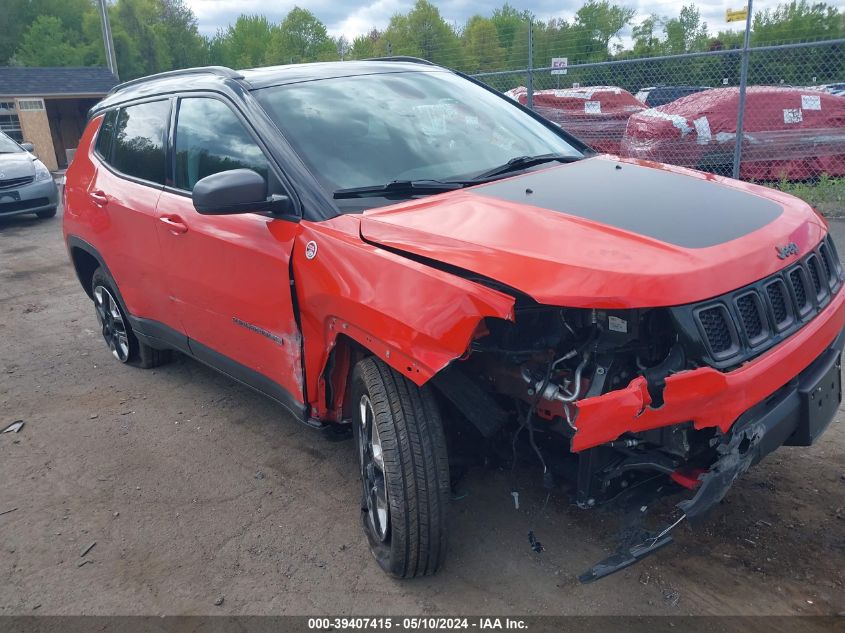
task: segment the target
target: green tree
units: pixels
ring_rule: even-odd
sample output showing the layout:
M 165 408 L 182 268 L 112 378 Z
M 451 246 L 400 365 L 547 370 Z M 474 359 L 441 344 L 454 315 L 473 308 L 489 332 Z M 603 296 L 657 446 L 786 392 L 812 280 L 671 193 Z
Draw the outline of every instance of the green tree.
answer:
M 357 37 L 353 40 L 349 56 L 353 59 L 366 59 L 376 57 L 379 53 L 382 36 L 383 34 L 374 28 L 368 33 Z
M 273 33 L 267 56 L 267 63 L 295 63 L 332 60 L 338 58 L 336 45 L 328 35 L 325 25 L 309 11 L 298 7 L 294 7 Z
M 681 8 L 678 18 L 674 18 L 665 22 L 664 29 L 666 36 L 665 48 L 664 52 L 670 54 L 679 54 L 687 52 L 703 51 L 707 49 L 708 39 L 708 31 L 706 23 L 701 21 L 700 13 L 695 5 L 686 5 Z
M 64 26 L 59 18 L 51 16 L 39 16 L 29 27 L 24 34 L 18 49 L 15 54 L 15 61 L 26 66 L 72 66 L 81 65 L 83 60 L 83 51 L 81 47 L 70 42 L 68 30 Z
M 453 28 L 441 17 L 438 9 L 427 0 L 417 0 L 412 10 L 407 15 L 397 14 L 393 16 L 381 40 L 380 53 L 396 55 L 408 55 L 420 57 L 447 66 L 455 67 L 460 65 L 461 60 L 459 39 Z
M 122 79 L 129 79 L 140 76 L 152 74 L 173 68 L 173 60 L 166 34 L 160 26 L 161 3 L 157 0 L 119 0 L 108 9 L 112 29 L 119 72 Z
M 462 35 L 464 51 L 463 58 L 463 67 L 470 72 L 480 72 L 500 69 L 503 67 L 506 51 L 500 44 L 498 32 L 491 20 L 480 16 L 474 16 L 469 21 Z
M 0 14 L 0 64 L 6 63 L 22 45 L 24 38 L 39 18 L 54 18 L 59 20 L 61 24 L 62 37 L 56 41 L 57 53 L 46 51 L 36 53 L 32 49 L 33 41 L 29 43 L 30 50 L 22 55 L 30 59 L 36 60 L 43 58 L 61 61 L 63 52 L 69 47 L 73 50 L 70 59 L 58 65 L 68 65 L 72 63 L 80 63 L 87 55 L 83 49 L 90 43 L 84 36 L 83 24 L 88 15 L 95 15 L 96 11 L 92 0 L 2 0 Z M 38 31 L 45 36 L 57 35 L 56 27 L 52 26 L 45 32 L 46 24 L 38 26 Z M 51 48 L 53 39 L 45 39 L 40 46 Z M 16 55 L 16 62 L 21 64 L 21 55 Z
M 524 30 L 528 22 L 534 18 L 533 14 L 527 10 L 518 10 L 506 3 L 501 7 L 494 10 L 490 19 L 494 26 L 498 35 L 499 45 L 509 51 L 513 45 L 515 37 L 519 31 Z
M 612 4 L 607 0 L 588 0 L 576 13 L 575 19 L 571 31 L 572 39 L 576 46 L 576 58 L 582 60 L 601 60 L 608 58 L 610 40 L 618 34 L 631 20 L 635 14 L 634 9 Z
M 774 9 L 768 9 L 755 13 L 752 24 L 753 38 L 753 45 L 772 45 L 800 41 L 833 39 L 845 37 L 845 11 L 840 12 L 834 7 L 822 2 L 810 4 L 805 0 L 794 1 L 779 5 Z
M 648 56 L 662 53 L 663 44 L 660 34 L 663 29 L 664 21 L 656 14 L 652 13 L 639 24 L 632 29 L 632 36 L 634 44 L 633 49 L 634 56 Z
M 226 30 L 219 31 L 210 42 L 209 46 L 212 63 L 235 68 L 245 68 L 259 66 L 265 63 L 273 36 L 274 29 L 266 17 L 258 15 L 240 15 L 236 20 L 234 25 L 229 25 Z
M 174 68 L 181 68 L 199 66 L 207 64 L 209 56 L 207 40 L 199 34 L 197 18 L 191 9 L 186 5 L 184 0 L 160 0 L 161 10 L 161 23 L 160 28 L 166 39 L 170 48 L 171 64 Z

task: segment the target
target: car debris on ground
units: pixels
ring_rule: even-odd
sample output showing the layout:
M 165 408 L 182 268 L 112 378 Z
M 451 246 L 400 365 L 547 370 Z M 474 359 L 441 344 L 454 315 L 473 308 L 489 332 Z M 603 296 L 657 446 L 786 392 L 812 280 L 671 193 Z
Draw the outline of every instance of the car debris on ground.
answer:
M 22 429 L 25 424 L 23 420 L 16 420 L 16 421 L 7 426 L 1 433 L 18 433 Z

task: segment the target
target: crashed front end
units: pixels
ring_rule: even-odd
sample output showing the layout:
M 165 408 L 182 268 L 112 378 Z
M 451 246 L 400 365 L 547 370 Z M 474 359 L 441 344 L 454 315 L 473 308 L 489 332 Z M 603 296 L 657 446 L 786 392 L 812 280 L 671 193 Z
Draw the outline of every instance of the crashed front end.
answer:
M 517 416 L 518 432 L 526 432 L 550 482 L 553 456 L 537 447 L 534 434 L 563 436 L 577 459 L 575 495 L 579 507 L 592 507 L 646 478 L 661 473 L 694 492 L 679 506 L 687 518 L 697 517 L 723 498 L 736 477 L 780 445 L 810 445 L 828 425 L 841 402 L 840 363 L 845 315 L 844 274 L 830 237 L 825 237 L 814 249 L 776 273 L 724 295 L 687 305 L 646 309 L 613 310 L 552 308 L 527 301 L 517 302 L 514 323 L 488 320 L 476 337 L 467 357 L 448 371 L 436 384 L 485 435 L 492 435 L 507 418 Z M 504 411 L 503 401 L 517 402 L 516 410 Z

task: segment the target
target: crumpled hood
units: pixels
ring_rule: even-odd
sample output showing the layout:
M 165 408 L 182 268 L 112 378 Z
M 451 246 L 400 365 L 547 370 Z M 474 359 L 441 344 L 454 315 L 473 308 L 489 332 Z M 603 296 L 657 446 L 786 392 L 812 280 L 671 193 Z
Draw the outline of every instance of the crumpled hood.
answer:
M 5 180 L 33 176 L 35 172 L 35 169 L 32 155 L 26 152 L 16 152 L 14 153 L 0 153 L 0 180 Z
M 679 305 L 720 295 L 760 279 L 788 265 L 817 244 L 826 232 L 826 225 L 803 201 L 770 189 L 666 165 L 601 156 L 486 184 L 371 211 L 361 216 L 361 235 L 369 242 L 486 277 L 526 294 L 542 304 L 576 307 L 619 308 Z M 778 247 L 796 243 L 799 253 L 780 259 Z

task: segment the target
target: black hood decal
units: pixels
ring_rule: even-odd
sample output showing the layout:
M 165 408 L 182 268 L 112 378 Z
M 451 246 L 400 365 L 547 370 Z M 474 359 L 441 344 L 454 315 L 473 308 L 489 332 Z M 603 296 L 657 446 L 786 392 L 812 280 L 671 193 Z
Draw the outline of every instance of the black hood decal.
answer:
M 733 240 L 755 231 L 777 219 L 783 211 L 780 205 L 770 200 L 717 183 L 663 170 L 600 158 L 594 158 L 476 187 L 470 190 L 475 194 L 543 208 L 590 220 L 686 248 L 706 248 Z

